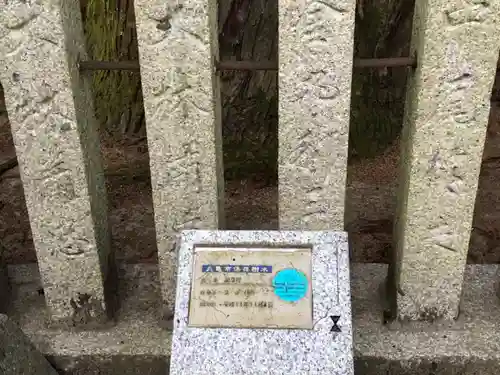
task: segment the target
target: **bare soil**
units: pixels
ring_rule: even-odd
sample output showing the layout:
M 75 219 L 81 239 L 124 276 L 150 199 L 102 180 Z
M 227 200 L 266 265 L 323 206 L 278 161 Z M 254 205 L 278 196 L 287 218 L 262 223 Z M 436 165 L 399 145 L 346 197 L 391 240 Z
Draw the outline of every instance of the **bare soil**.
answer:
M 126 263 L 145 262 L 156 262 L 157 254 L 147 148 L 145 141 L 134 144 L 108 139 L 103 142 L 102 149 L 106 171 L 113 245 L 119 260 Z M 392 230 L 396 199 L 397 167 L 399 160 L 399 142 L 395 141 L 383 154 L 371 159 L 352 159 L 349 164 L 346 209 L 346 228 L 350 234 L 352 260 L 358 262 L 388 262 L 392 249 Z M 468 263 L 500 263 L 500 190 L 497 185 L 500 178 L 500 103 L 493 103 L 479 184 Z M 15 151 L 6 114 L 0 112 L 0 241 L 7 248 L 7 263 L 24 263 L 37 261 L 36 259 L 18 167 L 11 168 L 15 162 Z M 276 186 L 266 186 L 267 177 L 254 174 L 248 179 L 226 182 L 226 216 L 228 229 L 278 229 L 278 191 Z

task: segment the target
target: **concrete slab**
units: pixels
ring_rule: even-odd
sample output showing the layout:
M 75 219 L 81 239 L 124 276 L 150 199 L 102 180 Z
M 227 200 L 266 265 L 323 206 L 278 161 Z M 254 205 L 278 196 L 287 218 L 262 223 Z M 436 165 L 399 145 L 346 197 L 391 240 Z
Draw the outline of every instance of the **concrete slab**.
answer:
M 466 269 L 460 319 L 454 322 L 438 325 L 419 323 L 415 325 L 389 326 L 383 324 L 384 305 L 382 294 L 377 293 L 387 274 L 387 266 L 382 264 L 351 264 L 351 289 L 353 313 L 354 355 L 355 373 L 363 375 L 488 375 L 497 375 L 500 367 L 500 305 L 495 289 L 499 267 L 495 265 L 469 265 Z M 120 297 L 123 307 L 116 327 L 100 332 L 69 332 L 62 330 L 47 330 L 39 313 L 44 300 L 37 290 L 41 286 L 35 265 L 9 266 L 9 272 L 15 288 L 14 312 L 27 336 L 31 339 L 64 375 L 138 375 L 142 374 L 165 375 L 170 356 L 171 332 L 160 328 L 163 322 L 159 313 L 161 296 L 157 266 L 149 264 L 128 265 L 121 273 L 121 283 Z M 95 370 L 102 365 L 103 373 Z M 128 372 L 124 372 L 128 364 Z

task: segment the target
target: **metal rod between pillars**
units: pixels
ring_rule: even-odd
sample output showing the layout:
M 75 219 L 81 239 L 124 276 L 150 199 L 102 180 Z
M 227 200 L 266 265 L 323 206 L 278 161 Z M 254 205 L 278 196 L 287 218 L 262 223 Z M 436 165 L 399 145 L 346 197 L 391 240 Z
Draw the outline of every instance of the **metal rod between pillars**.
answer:
M 215 63 L 216 70 L 221 71 L 257 71 L 278 70 L 278 62 L 274 61 L 219 61 Z M 393 58 L 362 59 L 358 58 L 354 59 L 354 68 L 384 68 L 389 67 L 393 68 L 400 67 L 410 67 L 415 68 L 417 64 L 416 58 L 412 57 L 397 57 Z M 118 70 L 125 71 L 140 71 L 139 61 L 94 61 L 80 61 L 79 67 L 81 71 Z
M 127 61 L 99 61 L 92 60 L 88 61 L 80 61 L 79 66 L 80 71 L 92 71 L 109 70 L 132 71 L 140 71 L 139 61 L 135 60 Z

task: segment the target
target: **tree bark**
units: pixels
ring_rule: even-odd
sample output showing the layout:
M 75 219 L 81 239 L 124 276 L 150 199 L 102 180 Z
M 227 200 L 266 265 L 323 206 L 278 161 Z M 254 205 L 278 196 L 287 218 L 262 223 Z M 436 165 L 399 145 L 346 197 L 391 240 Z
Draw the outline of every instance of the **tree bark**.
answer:
M 278 121 L 277 72 L 273 71 L 238 72 L 232 71 L 221 72 L 222 87 L 223 127 L 225 176 L 228 180 L 242 178 L 251 175 L 263 175 L 273 179 L 277 177 Z M 277 1 L 251 0 L 221 0 L 219 10 L 219 40 L 221 60 L 277 60 L 278 28 L 278 14 Z
M 227 71 L 221 72 L 222 90 L 224 156 L 226 179 L 239 178 L 243 175 L 263 173 L 275 177 L 277 173 L 278 98 L 277 71 L 242 72 Z M 401 68 L 355 70 L 353 76 L 350 139 L 350 155 L 363 157 L 375 155 L 382 151 L 396 139 L 401 129 L 402 122 L 407 71 Z M 261 0 L 221 0 L 219 8 L 219 39 L 221 60 L 276 60 L 278 55 L 278 3 Z M 408 55 L 414 0 L 358 0 L 355 39 L 355 56 L 365 58 L 403 56 Z M 134 14 L 132 0 L 82 0 L 82 10 L 85 20 L 88 48 L 91 58 L 99 60 L 138 60 L 138 53 Z M 97 115 L 106 133 L 120 136 L 124 133 L 140 137 L 145 136 L 144 113 L 139 72 L 94 72 L 94 89 Z
M 369 157 L 377 155 L 386 149 L 399 136 L 403 121 L 406 84 L 408 69 L 402 68 L 374 69 L 355 70 L 353 76 L 351 106 L 350 142 L 349 149 L 350 156 L 357 157 Z M 413 12 L 415 0 L 357 0 L 354 54 L 359 58 L 378 58 L 408 56 L 410 43 Z
M 96 115 L 101 125 L 102 134 L 111 138 L 134 137 L 141 137 L 145 135 L 144 111 L 140 76 L 140 72 L 112 71 L 93 72 L 93 86 Z M 138 49 L 133 0 L 81 0 L 81 5 L 88 52 L 91 59 L 98 60 L 138 60 Z

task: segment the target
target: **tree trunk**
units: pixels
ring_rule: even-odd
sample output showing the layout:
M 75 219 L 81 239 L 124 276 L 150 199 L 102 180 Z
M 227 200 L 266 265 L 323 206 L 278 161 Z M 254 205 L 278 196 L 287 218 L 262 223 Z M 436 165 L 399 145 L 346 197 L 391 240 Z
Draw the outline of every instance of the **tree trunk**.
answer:
M 403 120 L 406 85 L 408 69 L 402 68 L 374 69 L 355 70 L 353 75 L 351 105 L 350 141 L 349 150 L 351 156 L 366 157 L 374 156 L 385 150 L 399 135 L 402 127 Z M 408 56 L 410 43 L 413 12 L 415 0 L 357 0 L 354 53 L 357 58 L 378 58 Z
M 240 72 L 227 71 L 221 72 L 222 88 L 224 159 L 227 179 L 238 178 L 252 174 L 263 174 L 273 177 L 277 175 L 278 127 L 277 71 Z M 350 136 L 350 154 L 364 157 L 376 155 L 394 141 L 401 129 L 404 107 L 404 96 L 407 72 L 404 68 L 356 70 L 353 75 L 353 83 Z M 220 0 L 219 15 L 220 60 L 278 60 L 278 2 L 259 0 Z M 358 0 L 355 39 L 355 56 L 365 58 L 403 56 L 408 55 L 414 0 Z M 138 53 L 133 6 L 132 0 L 82 0 L 82 6 L 89 53 L 91 58 L 101 60 L 138 60 Z M 121 133 L 145 135 L 144 114 L 139 73 L 131 72 L 94 72 L 94 86 L 97 117 L 108 134 L 121 136 Z
M 254 175 L 275 179 L 277 175 L 278 124 L 277 71 L 238 72 L 234 71 L 221 72 L 222 88 L 223 126 L 225 177 L 230 180 Z M 277 60 L 278 48 L 278 12 L 277 1 L 251 0 L 221 0 L 219 11 L 219 39 L 221 60 L 249 60 L 254 61 Z
M 88 52 L 91 59 L 98 60 L 138 60 L 138 51 L 133 0 L 81 0 L 82 12 Z M 139 72 L 115 71 L 99 71 L 93 73 L 93 86 L 96 115 L 101 125 L 101 134 L 113 138 L 121 138 L 124 134 L 128 137 L 145 136 L 143 99 Z

